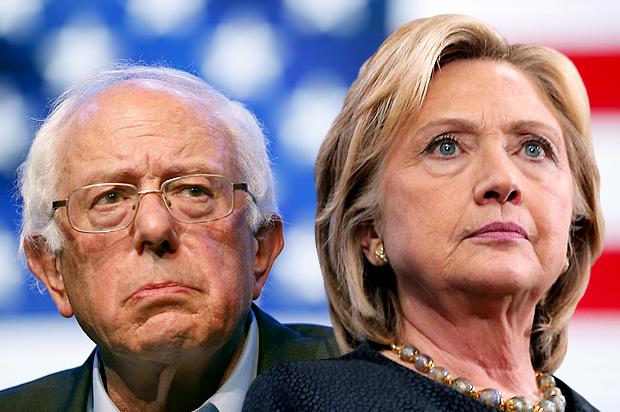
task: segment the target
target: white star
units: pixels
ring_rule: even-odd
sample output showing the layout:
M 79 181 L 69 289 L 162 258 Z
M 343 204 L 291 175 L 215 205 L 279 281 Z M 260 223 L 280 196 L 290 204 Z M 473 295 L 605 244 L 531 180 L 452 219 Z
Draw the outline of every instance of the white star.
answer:
M 297 87 L 284 105 L 284 109 L 279 129 L 279 141 L 292 151 L 294 155 L 299 155 L 309 165 L 313 164 L 320 146 L 335 117 L 340 111 L 346 91 L 344 85 L 340 82 L 331 78 L 322 76 L 307 78 Z
M 44 77 L 53 91 L 59 92 L 95 71 L 111 64 L 116 58 L 116 53 L 117 46 L 108 28 L 94 19 L 86 18 L 81 18 L 74 23 L 70 23 L 49 37 L 44 43 L 41 54 Z
M 314 0 L 310 1 L 300 0 L 284 0 L 284 4 L 287 10 L 292 17 L 306 26 L 295 25 L 300 28 L 306 28 L 310 27 L 317 31 L 334 34 L 350 35 L 359 29 L 369 16 L 368 0 Z
M 278 259 L 274 271 L 274 277 L 280 286 L 287 294 L 299 299 L 304 303 L 313 304 L 321 303 L 326 301 L 321 271 L 315 247 L 313 225 L 309 223 L 289 228 L 285 235 L 287 245 Z
M 27 148 L 29 143 L 31 125 L 27 122 L 26 104 L 21 94 L 14 89 L 11 85 L 4 83 L 0 83 L 0 126 L 0 166 L 0 170 L 7 175 L 13 175 L 15 167 L 19 162 L 21 156 Z
M 13 236 L 10 232 L 4 230 L 0 230 L 0 308 L 8 308 L 15 305 L 17 300 L 21 296 L 18 292 L 24 281 L 17 258 L 17 247 L 16 242 Z
M 185 0 L 181 1 L 159 0 L 128 0 L 127 9 L 130 16 L 138 26 L 156 35 L 171 35 L 182 32 L 196 23 L 198 18 L 204 11 L 206 7 L 206 0 Z
M 269 87 L 272 82 L 277 79 L 282 70 L 282 55 L 277 36 L 268 23 L 253 18 L 236 20 L 220 24 L 206 45 L 207 52 L 202 62 L 202 71 L 205 76 L 229 93 L 240 99 L 246 99 L 255 95 L 264 88 Z
M 0 37 L 7 37 L 9 38 L 18 37 L 33 28 L 37 19 L 38 19 L 43 8 L 42 0 L 2 0 L 0 3 Z

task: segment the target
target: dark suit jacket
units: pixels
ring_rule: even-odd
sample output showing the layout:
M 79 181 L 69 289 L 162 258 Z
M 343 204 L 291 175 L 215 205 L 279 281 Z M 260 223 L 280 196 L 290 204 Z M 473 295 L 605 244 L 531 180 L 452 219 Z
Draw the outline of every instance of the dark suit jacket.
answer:
M 0 411 L 40 411 L 85 412 L 91 385 L 92 370 L 94 351 L 82 366 L 59 372 L 19 386 L 0 391 Z M 280 363 L 288 361 L 330 358 L 340 355 L 330 328 L 320 326 L 295 324 L 289 325 L 283 325 L 253 305 L 253 310 L 257 320 L 259 336 L 258 374 Z
M 362 343 L 355 350 L 340 358 L 315 361 L 306 361 L 282 364 L 259 376 L 249 388 L 242 412 L 271 412 L 276 411 L 321 412 L 343 411 L 352 412 L 392 411 L 405 412 L 497 412 L 496 408 L 491 407 L 460 393 L 446 385 L 436 382 L 421 374 L 391 360 L 379 353 L 381 347 L 367 343 Z M 598 412 L 598 410 L 563 382 L 556 378 L 556 383 L 566 400 L 566 412 Z

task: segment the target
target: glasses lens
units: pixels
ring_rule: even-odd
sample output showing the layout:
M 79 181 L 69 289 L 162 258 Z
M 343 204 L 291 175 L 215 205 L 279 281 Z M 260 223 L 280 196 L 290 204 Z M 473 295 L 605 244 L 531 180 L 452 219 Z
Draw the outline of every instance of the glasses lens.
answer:
M 81 188 L 75 191 L 70 195 L 67 207 L 70 221 L 76 229 L 88 232 L 108 231 L 124 227 L 130 223 L 133 217 L 138 192 L 134 186 L 119 184 L 98 184 Z
M 204 222 L 222 218 L 230 214 L 233 208 L 233 192 L 231 182 L 223 176 L 209 175 L 190 175 L 170 180 L 163 189 L 170 212 L 175 219 L 184 222 Z

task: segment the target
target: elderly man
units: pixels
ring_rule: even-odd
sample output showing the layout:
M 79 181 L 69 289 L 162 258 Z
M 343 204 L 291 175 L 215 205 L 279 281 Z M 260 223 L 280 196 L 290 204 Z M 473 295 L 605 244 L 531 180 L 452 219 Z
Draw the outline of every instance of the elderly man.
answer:
M 0 410 L 91 411 L 240 411 L 246 389 L 257 373 L 283 361 L 337 356 L 336 346 L 328 328 L 281 325 L 250 303 L 259 297 L 273 263 L 283 247 L 282 226 L 274 201 L 273 183 L 263 135 L 254 117 L 238 103 L 232 102 L 194 76 L 174 69 L 127 67 L 101 73 L 64 94 L 38 132 L 21 171 L 21 192 L 24 201 L 22 243 L 31 272 L 46 286 L 60 313 L 67 318 L 75 315 L 82 329 L 98 346 L 83 366 L 0 392 Z

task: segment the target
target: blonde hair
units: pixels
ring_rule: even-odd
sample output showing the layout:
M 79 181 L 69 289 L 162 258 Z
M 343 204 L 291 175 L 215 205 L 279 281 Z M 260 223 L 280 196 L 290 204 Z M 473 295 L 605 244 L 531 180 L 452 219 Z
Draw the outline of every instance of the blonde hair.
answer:
M 603 234 L 603 222 L 599 201 L 599 176 L 592 147 L 589 104 L 584 85 L 575 67 L 565 56 L 550 48 L 534 45 L 511 45 L 493 28 L 473 18 L 457 15 L 443 15 L 409 22 L 391 35 L 362 67 L 357 78 L 349 90 L 343 106 L 320 149 L 315 168 L 315 181 L 317 190 L 316 241 L 333 323 L 339 345 L 346 352 L 366 340 L 388 345 L 396 338 L 400 313 L 395 277 L 389 266 L 374 267 L 364 258 L 360 243 L 362 225 L 381 219 L 380 201 L 381 193 L 380 171 L 383 160 L 402 122 L 420 110 L 433 74 L 440 66 L 456 60 L 483 59 L 510 63 L 524 72 L 538 85 L 556 109 L 563 130 L 576 193 L 570 237 L 570 268 L 549 289 L 536 307 L 530 345 L 532 365 L 539 370 L 555 371 L 564 357 L 567 344 L 567 323 L 588 283 L 591 265 L 600 254 Z

